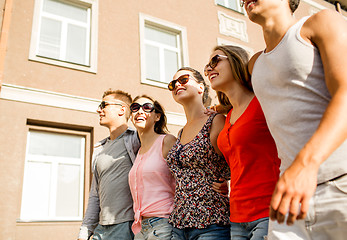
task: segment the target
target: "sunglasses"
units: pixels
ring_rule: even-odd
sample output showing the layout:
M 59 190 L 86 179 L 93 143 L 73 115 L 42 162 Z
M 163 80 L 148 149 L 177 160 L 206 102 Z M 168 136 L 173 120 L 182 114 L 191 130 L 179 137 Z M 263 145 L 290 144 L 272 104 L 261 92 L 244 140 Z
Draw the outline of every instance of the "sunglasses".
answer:
M 178 79 L 174 80 L 173 80 L 168 84 L 168 88 L 171 92 L 172 91 L 174 90 L 176 86 L 176 82 L 178 82 L 182 85 L 186 84 L 189 80 L 190 75 L 188 74 L 187 74 L 180 76 Z
M 212 69 L 214 69 L 221 60 L 221 58 L 228 58 L 227 56 L 221 55 L 214 55 L 216 56 L 212 57 L 208 64 L 205 66 L 204 71 L 204 75 L 206 76 L 208 75 L 208 71 L 207 68 L 210 67 Z
M 140 110 L 140 108 L 142 108 L 144 112 L 150 113 L 151 112 L 155 109 L 153 104 L 151 103 L 145 103 L 142 105 L 138 103 L 132 103 L 130 106 L 130 110 L 133 114 L 134 113 Z
M 103 101 L 99 104 L 98 109 L 99 107 L 102 111 L 106 106 L 111 105 L 115 105 L 124 106 L 122 104 L 118 103 L 111 102 L 105 101 Z

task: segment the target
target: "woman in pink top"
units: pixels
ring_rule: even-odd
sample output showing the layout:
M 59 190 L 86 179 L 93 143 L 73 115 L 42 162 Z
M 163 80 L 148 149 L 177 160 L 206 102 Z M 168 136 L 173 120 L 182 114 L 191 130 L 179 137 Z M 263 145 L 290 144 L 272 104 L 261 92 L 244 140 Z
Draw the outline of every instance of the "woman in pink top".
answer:
M 175 185 L 175 181 L 168 167 L 165 159 L 169 151 L 174 144 L 176 139 L 173 135 L 167 134 L 166 121 L 166 117 L 163 109 L 159 103 L 146 95 L 142 95 L 135 98 L 130 107 L 131 113 L 132 121 L 138 132 L 141 143 L 141 147 L 138 153 L 133 166 L 129 173 L 129 183 L 132 196 L 134 202 L 133 206 L 135 215 L 132 227 L 134 234 L 137 234 L 136 239 L 171 239 L 172 231 L 172 225 L 168 223 L 168 218 L 173 208 L 173 202 Z

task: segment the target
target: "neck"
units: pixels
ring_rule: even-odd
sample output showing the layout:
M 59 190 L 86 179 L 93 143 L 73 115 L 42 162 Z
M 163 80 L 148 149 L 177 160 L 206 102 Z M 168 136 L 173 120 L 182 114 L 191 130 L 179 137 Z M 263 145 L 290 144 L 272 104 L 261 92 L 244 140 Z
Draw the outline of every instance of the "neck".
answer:
M 143 131 L 143 129 L 137 129 L 141 144 L 142 147 L 144 147 L 148 144 L 152 144 L 153 141 L 157 138 L 159 134 L 158 135 L 155 131 L 154 133 L 154 129 L 149 130 L 147 131 Z
M 234 110 L 239 108 L 249 103 L 252 98 L 254 97 L 254 93 L 249 90 L 245 87 L 239 83 L 235 81 L 229 81 L 229 83 L 227 86 L 223 86 L 222 92 L 228 97 L 229 101 L 233 107 Z
M 120 136 L 121 134 L 127 130 L 128 126 L 126 123 L 123 123 L 123 124 L 115 126 L 113 126 L 109 127 L 110 137 L 111 140 L 113 140 Z
M 191 101 L 184 104 L 183 105 L 185 113 L 187 120 L 188 123 L 201 118 L 201 117 L 207 115 L 204 113 L 206 109 L 203 104 L 200 98 L 196 101 Z
M 296 23 L 297 21 L 288 9 L 281 7 L 281 9 L 275 10 L 268 13 L 264 13 L 268 16 L 260 16 L 256 19 L 256 23 L 260 25 L 263 30 L 263 34 L 266 45 L 266 52 L 271 51 L 279 43 L 286 33 L 290 27 Z

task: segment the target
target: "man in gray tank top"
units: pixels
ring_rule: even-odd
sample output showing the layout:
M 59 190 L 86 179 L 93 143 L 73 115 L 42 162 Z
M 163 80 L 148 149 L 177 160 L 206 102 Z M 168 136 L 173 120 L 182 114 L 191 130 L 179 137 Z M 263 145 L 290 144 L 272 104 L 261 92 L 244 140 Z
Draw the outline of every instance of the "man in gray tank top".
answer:
M 247 0 L 243 2 L 249 19 L 262 27 L 266 46 L 265 50 L 254 55 L 249 64 L 249 70 L 252 75 L 252 82 L 255 94 L 259 100 L 263 110 L 271 133 L 275 140 L 281 162 L 281 176 L 274 191 L 270 207 L 270 222 L 268 239 L 346 239 L 347 233 L 347 97 L 347 22 L 339 13 L 329 10 L 324 10 L 312 16 L 297 20 L 292 16 L 300 1 L 298 0 L 253 0 Z
M 132 130 L 128 127 L 128 120 L 130 116 L 130 112 L 129 107 L 132 101 L 131 96 L 123 91 L 118 91 L 109 90 L 104 93 L 102 101 L 97 110 L 100 118 L 100 125 L 107 127 L 111 135 L 94 145 L 92 165 L 93 177 L 89 197 L 87 209 L 80 229 L 79 240 L 84 240 L 89 239 L 92 234 L 92 239 L 99 240 L 119 239 L 120 240 L 132 240 L 134 236 L 131 229 L 134 215 L 132 204 L 132 198 L 128 182 L 128 174 L 131 168 L 140 144 L 136 131 Z

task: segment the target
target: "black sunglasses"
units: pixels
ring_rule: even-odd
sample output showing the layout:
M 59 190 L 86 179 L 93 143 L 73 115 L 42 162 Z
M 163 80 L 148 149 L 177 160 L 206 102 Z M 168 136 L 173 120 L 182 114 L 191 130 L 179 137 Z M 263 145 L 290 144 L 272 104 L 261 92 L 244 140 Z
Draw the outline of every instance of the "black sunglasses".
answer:
M 182 85 L 186 84 L 189 80 L 190 75 L 188 74 L 187 74 L 180 76 L 178 79 L 174 80 L 173 80 L 168 84 L 168 88 L 171 92 L 172 91 L 174 90 L 176 86 L 176 82 L 178 82 Z
M 214 69 L 221 60 L 221 58 L 228 58 L 227 56 L 221 55 L 214 55 L 216 56 L 212 57 L 208 64 L 205 66 L 204 71 L 204 75 L 206 76 L 208 75 L 208 71 L 207 68 L 210 67 L 212 69 Z
M 118 103 L 111 102 L 105 101 L 103 101 L 99 104 L 98 109 L 99 107 L 102 111 L 106 106 L 111 105 L 115 105 L 124 106 L 122 104 Z
M 138 103 L 132 103 L 130 106 L 130 110 L 133 114 L 134 113 L 140 110 L 141 106 L 143 110 L 143 111 L 149 113 L 153 111 L 155 109 L 153 104 L 151 103 L 145 103 L 142 105 Z

